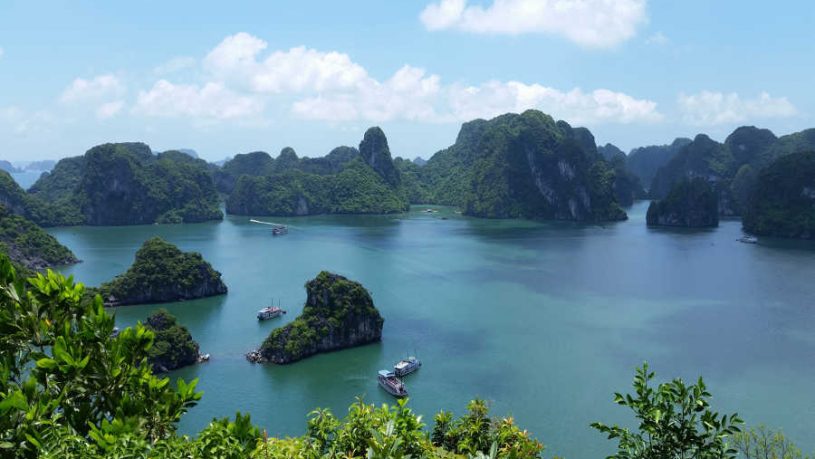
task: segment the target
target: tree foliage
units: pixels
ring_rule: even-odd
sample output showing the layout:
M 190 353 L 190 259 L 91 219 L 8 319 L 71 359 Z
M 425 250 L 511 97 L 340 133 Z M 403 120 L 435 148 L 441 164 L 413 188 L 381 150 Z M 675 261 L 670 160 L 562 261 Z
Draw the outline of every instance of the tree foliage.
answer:
M 650 384 L 655 375 L 646 363 L 636 371 L 633 384 L 634 394 L 615 394 L 613 402 L 631 409 L 638 423 L 638 429 L 634 431 L 615 425 L 611 427 L 599 422 L 591 424 L 595 429 L 618 441 L 618 451 L 609 459 L 731 459 L 736 457 L 736 451 L 728 443 L 728 438 L 739 432 L 742 421 L 736 414 L 720 415 L 710 409 L 710 395 L 701 377 L 695 384 L 688 385 L 679 379 L 660 384 L 655 388 Z

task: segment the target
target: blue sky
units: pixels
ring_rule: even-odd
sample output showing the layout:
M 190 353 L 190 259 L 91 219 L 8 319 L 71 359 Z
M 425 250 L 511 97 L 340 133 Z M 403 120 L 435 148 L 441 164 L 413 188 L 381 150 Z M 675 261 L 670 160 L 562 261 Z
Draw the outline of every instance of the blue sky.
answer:
M 462 121 L 533 107 L 592 130 L 599 143 L 612 142 L 625 149 L 703 132 L 721 140 L 738 125 L 753 124 L 784 134 L 814 126 L 815 6 L 808 1 L 644 0 L 483 0 L 293 1 L 177 2 L 9 1 L 0 3 L 0 159 L 21 161 L 78 155 L 99 142 L 140 140 L 157 149 L 192 148 L 211 161 L 243 152 L 265 150 L 273 154 L 290 145 L 301 155 L 321 156 L 337 145 L 357 145 L 367 127 L 378 124 L 386 131 L 394 155 L 427 157 L 453 143 Z

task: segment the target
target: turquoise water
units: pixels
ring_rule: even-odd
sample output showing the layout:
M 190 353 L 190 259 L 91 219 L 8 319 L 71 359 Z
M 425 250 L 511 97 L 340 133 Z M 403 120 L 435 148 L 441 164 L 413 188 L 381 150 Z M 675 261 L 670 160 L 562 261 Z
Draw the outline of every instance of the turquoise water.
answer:
M 438 408 L 462 413 L 467 400 L 477 396 L 490 400 L 494 413 L 512 415 L 547 445 L 546 456 L 564 455 L 571 459 L 602 457 L 613 445 L 588 427 L 592 421 L 631 422 L 627 412 L 611 403 L 612 392 L 629 390 L 634 368 L 646 359 L 662 378 L 705 376 L 720 411 L 738 411 L 748 422 L 782 428 L 807 451 L 815 451 L 815 332 L 815 245 L 799 242 L 738 243 L 740 222 L 726 220 L 718 229 L 705 231 L 656 231 L 644 227 L 645 202 L 631 208 L 629 221 L 601 226 L 469 219 L 443 208 L 434 215 L 415 210 L 402 216 L 332 216 L 274 220 L 292 225 L 288 236 L 274 238 L 265 226 L 248 223 L 248 218 L 228 217 L 224 222 L 192 225 L 54 229 L 50 231 L 85 261 L 64 271 L 93 286 L 127 269 L 142 241 L 157 234 L 187 250 L 199 251 L 223 274 L 230 291 L 226 296 L 166 305 L 188 328 L 212 361 L 173 373 L 188 379 L 199 377 L 204 399 L 182 421 L 181 430 L 191 434 L 212 419 L 245 410 L 272 435 L 298 435 L 304 431 L 307 412 L 320 405 L 341 414 L 358 395 L 375 404 L 393 400 L 376 385 L 375 372 L 414 352 L 425 362 L 423 368 L 407 380 L 412 405 L 429 422 Z M 259 344 L 273 328 L 294 319 L 306 298 L 303 284 L 325 268 L 364 283 L 385 319 L 383 343 L 319 356 L 289 366 L 251 365 L 242 354 Z M 144 319 L 157 306 L 133 306 L 116 309 L 117 323 L 128 325 Z M 275 297 L 290 313 L 281 319 L 258 323 L 254 313 Z

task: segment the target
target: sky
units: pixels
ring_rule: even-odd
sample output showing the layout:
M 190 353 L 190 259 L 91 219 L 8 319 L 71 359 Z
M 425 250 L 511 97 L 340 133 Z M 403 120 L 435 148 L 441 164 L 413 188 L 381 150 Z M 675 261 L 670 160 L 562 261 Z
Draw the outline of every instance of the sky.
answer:
M 75 156 L 102 142 L 144 141 L 157 151 L 188 147 L 210 161 L 260 149 L 274 154 L 291 145 L 301 156 L 322 156 L 338 145 L 358 145 L 366 128 L 379 125 L 386 133 L 394 156 L 429 158 L 435 152 L 452 144 L 463 122 L 534 108 L 592 131 L 599 145 L 611 142 L 625 150 L 644 145 L 669 143 L 674 137 L 706 133 L 720 141 L 741 124 L 766 127 L 781 135 L 814 126 L 815 4 L 807 0 L 775 2 L 751 0 L 385 0 L 143 1 L 131 2 L 3 0 L 0 4 L 0 160 L 27 161 Z

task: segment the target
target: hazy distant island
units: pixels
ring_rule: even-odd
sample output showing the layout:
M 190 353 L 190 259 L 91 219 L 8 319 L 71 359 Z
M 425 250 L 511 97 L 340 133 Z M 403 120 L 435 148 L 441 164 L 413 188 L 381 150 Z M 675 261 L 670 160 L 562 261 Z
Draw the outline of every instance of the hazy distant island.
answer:
M 183 252 L 175 246 L 160 238 L 156 237 L 146 241 L 136 254 L 134 263 L 127 271 L 107 283 L 102 284 L 98 290 L 107 304 L 113 306 L 173 302 L 219 295 L 227 293 L 227 287 L 221 279 L 221 274 L 212 267 L 198 252 Z
M 260 348 L 259 353 L 263 360 L 279 364 L 291 363 L 316 354 L 353 347 L 376 342 L 381 340 L 384 320 L 376 308 L 368 291 L 360 284 L 339 275 L 324 271 L 306 283 L 307 298 L 302 314 L 292 322 L 271 332 Z

